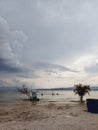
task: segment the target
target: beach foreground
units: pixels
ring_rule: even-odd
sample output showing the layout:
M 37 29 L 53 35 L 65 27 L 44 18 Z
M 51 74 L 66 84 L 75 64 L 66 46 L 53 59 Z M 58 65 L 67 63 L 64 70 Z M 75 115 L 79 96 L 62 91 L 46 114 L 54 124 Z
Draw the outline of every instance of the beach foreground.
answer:
M 25 103 L 10 105 L 1 105 L 0 108 L 0 130 L 85 130 L 89 129 L 90 130 L 98 130 L 98 114 L 96 114 L 88 113 L 86 109 L 86 105 L 78 105 L 80 104 L 74 105 L 67 105 L 69 104 L 63 105 L 58 105 L 53 103 L 39 104 L 28 102 L 23 102 Z

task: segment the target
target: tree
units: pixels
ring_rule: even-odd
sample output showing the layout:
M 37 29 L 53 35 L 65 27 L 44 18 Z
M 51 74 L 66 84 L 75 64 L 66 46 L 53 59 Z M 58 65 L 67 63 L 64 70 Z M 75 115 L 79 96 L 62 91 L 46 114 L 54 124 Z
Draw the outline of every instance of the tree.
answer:
M 31 91 L 24 85 L 22 85 L 22 88 L 18 88 L 18 92 L 19 92 L 28 96 L 29 100 L 30 98 L 30 93 Z
M 22 88 L 18 88 L 18 92 L 19 92 L 28 96 L 29 99 L 33 101 L 38 101 L 40 99 L 36 97 L 38 96 L 37 95 L 35 91 L 31 90 L 30 90 L 25 86 L 27 85 L 22 85 Z
M 76 95 L 77 94 L 78 94 L 80 98 L 80 102 L 83 103 L 83 98 L 86 93 L 88 93 L 89 95 L 90 89 L 90 85 L 87 85 L 78 84 L 74 85 L 75 87 L 74 91 Z

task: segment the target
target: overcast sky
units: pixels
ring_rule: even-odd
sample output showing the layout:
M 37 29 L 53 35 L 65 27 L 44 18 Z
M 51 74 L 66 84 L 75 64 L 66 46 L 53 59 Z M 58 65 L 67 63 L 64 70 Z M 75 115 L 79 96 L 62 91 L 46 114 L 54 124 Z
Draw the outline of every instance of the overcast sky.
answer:
M 96 0 L 36 0 L 0 0 L 0 86 L 20 86 L 23 84 L 34 87 L 48 88 L 59 87 L 68 87 L 78 83 L 89 84 L 92 86 L 94 85 L 98 85 L 98 51 L 98 1 Z

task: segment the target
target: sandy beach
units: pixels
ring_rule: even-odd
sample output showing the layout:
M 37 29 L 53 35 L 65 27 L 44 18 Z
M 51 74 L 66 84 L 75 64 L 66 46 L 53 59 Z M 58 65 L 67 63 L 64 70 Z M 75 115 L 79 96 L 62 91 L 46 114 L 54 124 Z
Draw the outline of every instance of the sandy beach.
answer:
M 65 104 L 59 105 L 52 103 L 47 102 L 46 104 L 37 104 L 29 102 L 26 101 L 26 102 L 20 104 L 2 105 L 0 107 L 0 130 L 88 130 L 86 129 L 93 130 L 98 130 L 98 114 L 94 114 L 87 112 L 86 106 L 85 104 L 81 105 L 77 104 L 78 105 L 67 105 L 69 104 L 63 105 Z

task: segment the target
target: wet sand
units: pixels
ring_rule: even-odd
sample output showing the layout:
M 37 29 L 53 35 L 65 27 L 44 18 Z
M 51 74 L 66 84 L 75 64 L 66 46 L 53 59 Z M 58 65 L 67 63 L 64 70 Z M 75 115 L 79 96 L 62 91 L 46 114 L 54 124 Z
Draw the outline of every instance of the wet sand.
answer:
M 81 105 L 77 104 L 78 105 L 67 105 L 69 104 L 63 105 L 65 104 L 59 105 L 52 103 L 47 102 L 46 104 L 38 104 L 25 101 L 26 102 L 24 102 L 20 104 L 1 105 L 0 106 L 0 130 L 85 130 L 89 129 L 90 130 L 98 130 L 98 114 L 94 114 L 87 112 L 85 104 Z

